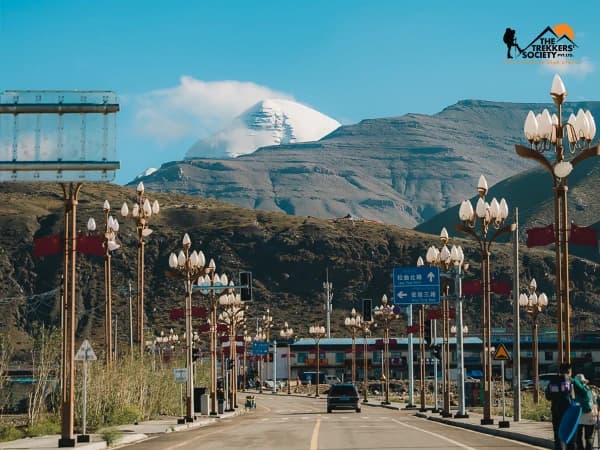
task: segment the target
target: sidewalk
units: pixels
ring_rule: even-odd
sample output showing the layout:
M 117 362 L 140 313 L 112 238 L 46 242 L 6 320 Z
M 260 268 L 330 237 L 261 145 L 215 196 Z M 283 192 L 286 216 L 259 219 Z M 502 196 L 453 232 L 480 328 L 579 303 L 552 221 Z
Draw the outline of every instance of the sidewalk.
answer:
M 155 434 L 179 431 L 207 426 L 212 424 L 221 419 L 229 418 L 243 413 L 244 409 L 243 406 L 232 412 L 226 412 L 216 417 L 198 416 L 197 420 L 192 423 L 181 424 L 177 424 L 177 417 L 160 420 L 153 420 L 142 422 L 136 425 L 132 424 L 122 425 L 113 428 L 117 431 L 117 435 L 111 447 L 112 448 L 127 444 L 144 440 Z M 37 450 L 54 449 L 58 448 L 59 435 L 53 435 L 30 438 L 26 438 L 13 441 L 4 442 L 0 442 L 0 449 L 4 450 L 21 449 L 33 449 Z M 101 438 L 101 434 L 90 434 L 90 443 L 81 443 L 77 442 L 75 448 L 89 450 L 98 450 L 108 448 L 107 442 Z
M 399 410 L 409 410 L 414 411 L 416 416 L 430 420 L 487 434 L 495 435 L 544 448 L 553 449 L 553 432 L 551 422 L 541 422 L 523 419 L 518 422 L 514 422 L 510 416 L 504 419 L 509 422 L 509 428 L 499 428 L 499 422 L 503 420 L 502 416 L 491 416 L 495 424 L 489 425 L 481 425 L 482 414 L 468 412 L 469 417 L 460 419 L 452 417 L 444 418 L 438 413 L 429 411 L 425 412 L 420 412 L 418 407 L 414 408 L 407 408 L 407 405 L 402 403 L 392 403 L 389 405 L 384 405 L 379 401 L 374 400 L 362 405 L 369 406 L 375 406 Z M 451 410 L 454 415 L 456 410 Z

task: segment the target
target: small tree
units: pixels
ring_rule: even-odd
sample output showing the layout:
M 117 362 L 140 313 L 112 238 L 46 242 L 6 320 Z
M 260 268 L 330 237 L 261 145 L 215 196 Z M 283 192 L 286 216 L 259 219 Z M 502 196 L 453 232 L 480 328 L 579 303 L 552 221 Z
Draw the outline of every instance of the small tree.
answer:
M 8 380 L 8 372 L 9 364 L 13 354 L 13 348 L 11 343 L 6 334 L 0 334 L 0 404 L 0 411 L 4 410 L 9 400 L 9 395 L 5 395 L 5 391 Z
M 33 386 L 29 395 L 28 424 L 33 425 L 47 410 L 47 402 L 49 398 L 56 390 L 57 383 L 56 380 L 60 375 L 60 365 L 61 335 L 59 330 L 55 328 L 47 328 L 44 324 L 33 328 L 32 370 L 33 376 Z

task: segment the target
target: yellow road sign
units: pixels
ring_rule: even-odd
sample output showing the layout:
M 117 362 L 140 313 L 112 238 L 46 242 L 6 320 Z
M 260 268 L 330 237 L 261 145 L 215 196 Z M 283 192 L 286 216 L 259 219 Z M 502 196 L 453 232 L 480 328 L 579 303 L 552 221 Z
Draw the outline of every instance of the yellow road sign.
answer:
M 504 344 L 499 344 L 494 355 L 494 360 L 499 361 L 509 361 L 512 359 L 511 358 Z

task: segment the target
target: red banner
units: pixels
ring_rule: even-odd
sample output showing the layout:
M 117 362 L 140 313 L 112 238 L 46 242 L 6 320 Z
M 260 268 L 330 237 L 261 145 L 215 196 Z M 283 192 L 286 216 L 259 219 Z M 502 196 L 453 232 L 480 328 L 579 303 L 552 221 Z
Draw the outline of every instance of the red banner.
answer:
M 569 240 L 570 243 L 576 245 L 591 246 L 597 248 L 598 244 L 597 232 L 594 228 L 588 227 L 580 227 L 573 223 L 572 222 Z
M 526 229 L 527 236 L 526 247 L 545 246 L 551 244 L 555 242 L 555 236 L 554 227 L 552 223 L 546 227 L 538 227 L 534 228 Z
M 510 296 L 512 291 L 512 283 L 506 281 L 492 280 L 491 283 L 491 291 L 497 294 L 502 295 Z
M 441 309 L 437 308 L 435 309 L 431 309 L 427 310 L 426 319 L 427 320 L 442 319 L 443 315 Z
M 481 284 L 480 280 L 475 280 L 471 281 L 463 281 L 462 284 L 462 295 L 480 295 L 482 291 Z
M 33 242 L 33 253 L 34 257 L 43 257 L 61 253 L 62 249 L 62 241 L 59 235 L 55 234 L 56 235 L 44 236 L 46 237 L 35 238 Z
M 406 330 L 407 334 L 414 333 L 419 333 L 419 326 L 418 324 L 414 324 L 410 326 L 407 326 Z
M 95 236 L 77 235 L 77 252 L 84 254 L 96 256 L 105 256 L 104 241 L 104 237 L 99 236 Z

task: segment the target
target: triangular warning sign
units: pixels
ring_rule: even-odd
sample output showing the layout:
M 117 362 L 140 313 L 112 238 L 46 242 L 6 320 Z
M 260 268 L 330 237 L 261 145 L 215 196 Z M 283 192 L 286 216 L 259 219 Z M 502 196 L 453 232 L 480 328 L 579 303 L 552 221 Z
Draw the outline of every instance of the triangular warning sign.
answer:
M 499 344 L 494 355 L 494 360 L 499 361 L 509 361 L 512 359 L 511 358 L 504 344 Z
M 77 361 L 92 361 L 97 359 L 97 358 L 87 338 L 82 344 L 74 358 Z

